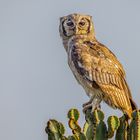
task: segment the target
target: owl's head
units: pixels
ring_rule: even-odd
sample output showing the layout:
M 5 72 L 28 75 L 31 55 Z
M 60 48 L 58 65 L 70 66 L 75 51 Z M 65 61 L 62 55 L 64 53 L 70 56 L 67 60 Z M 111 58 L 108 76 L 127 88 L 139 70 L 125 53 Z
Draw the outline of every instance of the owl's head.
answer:
M 94 35 L 94 29 L 92 19 L 92 17 L 88 15 L 75 14 L 71 14 L 67 16 L 65 16 L 60 18 L 60 24 L 59 28 L 60 34 L 63 39 L 67 39 L 74 35 Z

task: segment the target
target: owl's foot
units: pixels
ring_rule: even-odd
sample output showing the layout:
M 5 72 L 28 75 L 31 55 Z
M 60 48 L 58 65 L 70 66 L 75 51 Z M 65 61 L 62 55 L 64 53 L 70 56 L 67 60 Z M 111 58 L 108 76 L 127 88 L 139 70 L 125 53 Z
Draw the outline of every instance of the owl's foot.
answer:
M 83 114 L 84 112 L 85 114 L 88 109 L 92 110 L 92 101 L 91 103 L 87 103 L 86 105 L 86 102 L 83 106 Z
M 96 110 L 100 110 L 101 109 L 101 105 L 93 106 L 92 101 L 91 104 L 84 105 L 83 109 L 83 113 L 87 113 L 85 112 L 89 109 L 92 111 L 90 112 L 94 112 Z
M 84 104 L 83 105 L 83 111 L 85 114 L 87 110 L 90 109 L 92 113 L 93 112 L 97 109 L 100 109 L 102 107 L 100 105 L 101 99 L 97 98 L 92 98 L 89 100 L 90 101 Z
M 96 110 L 100 110 L 101 109 L 101 105 L 100 104 L 96 106 L 92 105 L 92 109 L 91 112 L 94 112 Z
M 89 101 L 83 104 L 83 107 L 87 107 L 85 106 L 92 104 L 92 100 L 94 99 L 90 99 Z
M 88 109 L 92 109 L 92 103 L 93 99 L 92 97 L 89 101 L 83 104 L 83 111 L 85 114 Z

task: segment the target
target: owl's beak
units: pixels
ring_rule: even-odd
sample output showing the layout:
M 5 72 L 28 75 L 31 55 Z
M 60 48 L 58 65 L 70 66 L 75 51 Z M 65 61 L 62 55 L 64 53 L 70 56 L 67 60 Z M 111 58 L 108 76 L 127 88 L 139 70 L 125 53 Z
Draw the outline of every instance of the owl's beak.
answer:
M 78 27 L 75 27 L 74 29 L 76 36 L 79 32 L 79 31 Z

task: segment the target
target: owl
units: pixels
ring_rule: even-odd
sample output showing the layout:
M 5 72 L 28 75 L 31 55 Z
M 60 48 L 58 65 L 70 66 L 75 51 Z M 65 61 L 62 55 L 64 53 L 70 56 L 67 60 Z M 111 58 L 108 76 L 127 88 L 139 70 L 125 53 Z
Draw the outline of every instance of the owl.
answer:
M 59 31 L 62 38 L 63 44 L 68 56 L 68 64 L 78 82 L 84 89 L 86 93 L 89 97 L 89 101 L 83 104 L 83 111 L 86 112 L 89 108 L 93 111 L 99 108 L 102 100 L 114 109 L 119 109 L 131 119 L 131 114 L 134 109 L 136 109 L 136 105 L 132 98 L 131 93 L 126 81 L 125 74 L 123 67 L 116 57 L 106 46 L 102 44 L 96 39 L 95 35 L 94 26 L 92 21 L 92 17 L 88 15 L 83 15 L 74 13 L 60 18 L 60 22 Z

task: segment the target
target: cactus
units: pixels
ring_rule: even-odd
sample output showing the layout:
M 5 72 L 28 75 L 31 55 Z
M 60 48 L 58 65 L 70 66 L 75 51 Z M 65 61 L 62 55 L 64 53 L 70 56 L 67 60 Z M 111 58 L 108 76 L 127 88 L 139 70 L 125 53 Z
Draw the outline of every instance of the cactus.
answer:
M 81 132 L 81 128 L 78 123 L 79 115 L 80 117 L 78 110 L 76 109 L 71 109 L 68 113 L 69 122 L 69 126 L 72 130 L 73 134 L 74 135 L 67 138 L 70 140 L 75 140 L 73 139 L 78 140 L 86 140 L 86 138 L 82 131 Z
M 115 130 L 117 130 L 120 125 L 120 123 L 119 119 L 115 116 L 110 116 L 107 121 L 108 125 L 108 138 L 112 138 L 114 135 Z
M 128 131 L 128 124 L 129 126 L 128 121 L 125 115 L 124 115 L 119 119 L 120 121 L 120 125 L 117 130 L 115 138 L 115 140 L 127 140 L 127 136 L 128 134 L 127 129 Z
M 101 140 L 106 140 L 107 136 L 106 133 L 107 135 L 107 129 L 105 123 L 103 122 L 104 116 L 103 112 L 99 110 L 95 110 L 92 114 L 91 111 L 92 110 L 88 110 L 86 113 L 85 120 L 86 118 L 86 124 L 85 122 L 84 128 L 83 130 L 85 135 L 87 139 L 88 140 L 98 140 L 103 139 Z
M 140 140 L 140 111 L 138 110 L 134 111 L 132 114 L 132 118 L 129 124 L 128 119 L 124 114 L 123 116 L 119 118 L 116 116 L 112 116 L 108 117 L 107 124 L 104 122 L 104 113 L 100 110 L 96 110 L 93 112 L 92 113 L 90 109 L 86 111 L 85 115 L 85 119 L 86 121 L 84 125 L 83 130 L 78 123 L 78 118 L 79 120 L 80 115 L 77 109 L 70 109 L 67 115 L 69 120 L 68 124 L 72 131 L 72 135 L 68 136 L 69 137 L 64 136 L 65 132 L 65 128 L 64 128 L 63 124 L 55 120 L 50 120 L 48 121 L 46 129 L 45 128 L 47 135 L 48 133 L 48 140 L 107 140 L 113 137 L 116 131 L 115 140 Z
M 48 132 L 48 140 L 66 140 L 68 139 L 64 136 L 63 136 L 65 132 L 65 129 L 62 123 L 58 122 L 55 120 L 52 120 L 48 121 L 46 129 L 45 130 L 47 134 Z
M 130 124 L 128 138 L 128 140 L 140 140 L 140 110 L 137 110 L 133 112 L 132 115 L 132 120 Z

